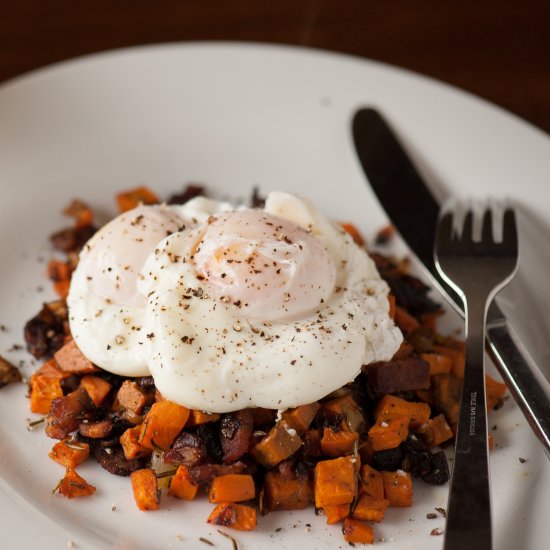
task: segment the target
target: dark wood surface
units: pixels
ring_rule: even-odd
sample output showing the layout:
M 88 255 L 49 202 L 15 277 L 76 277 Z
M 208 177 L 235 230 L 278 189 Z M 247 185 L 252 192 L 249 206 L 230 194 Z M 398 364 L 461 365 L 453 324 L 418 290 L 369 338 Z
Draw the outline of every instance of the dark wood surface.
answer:
M 532 0 L 442 0 L 182 0 L 178 1 L 128 0 L 0 0 L 0 82 L 33 69 L 58 61 L 94 52 L 147 43 L 198 40 L 225 40 L 258 41 L 299 45 L 338 51 L 379 60 L 425 74 L 466 89 L 511 111 L 550 133 L 550 1 Z

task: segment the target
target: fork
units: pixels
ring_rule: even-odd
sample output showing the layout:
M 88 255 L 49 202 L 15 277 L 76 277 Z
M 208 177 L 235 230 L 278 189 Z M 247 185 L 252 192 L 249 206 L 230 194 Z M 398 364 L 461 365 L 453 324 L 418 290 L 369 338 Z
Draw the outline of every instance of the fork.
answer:
M 488 306 L 494 297 L 512 278 L 517 268 L 518 258 L 518 249 L 515 213 L 511 208 L 505 209 L 502 220 L 502 240 L 497 242 L 493 235 L 493 211 L 489 208 L 485 209 L 482 220 L 481 239 L 474 239 L 474 213 L 471 207 L 465 215 L 461 236 L 454 229 L 454 216 L 452 212 L 444 212 L 440 218 L 436 234 L 435 251 L 435 260 L 438 271 L 463 299 L 466 313 L 466 359 L 455 447 L 455 455 L 447 511 L 444 550 L 488 550 L 493 549 L 486 407 L 484 349 L 486 315 Z

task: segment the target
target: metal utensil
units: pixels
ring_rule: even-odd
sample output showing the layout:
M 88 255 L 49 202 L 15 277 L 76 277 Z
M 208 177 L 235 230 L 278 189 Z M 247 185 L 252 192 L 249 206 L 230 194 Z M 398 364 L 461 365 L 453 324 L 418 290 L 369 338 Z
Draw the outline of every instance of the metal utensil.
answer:
M 441 275 L 463 300 L 466 317 L 466 359 L 458 425 L 455 444 L 455 456 L 448 503 L 444 550 L 490 550 L 492 546 L 491 509 L 488 455 L 487 418 L 485 399 L 484 345 L 486 317 L 489 304 L 495 294 L 511 280 L 517 268 L 518 258 L 518 249 L 515 216 L 511 209 L 506 210 L 503 217 L 503 237 L 501 242 L 495 242 L 493 235 L 493 217 L 491 209 L 484 212 L 481 238 L 478 242 L 473 236 L 473 214 L 471 209 L 466 215 L 461 236 L 457 235 L 453 223 L 453 213 L 447 212 L 441 218 L 436 232 L 435 259 L 436 268 Z
M 362 108 L 354 114 L 352 130 L 354 141 L 360 162 L 374 191 L 393 224 L 426 269 L 426 274 L 451 305 L 463 315 L 462 302 L 457 293 L 445 282 L 436 269 L 433 256 L 433 247 L 436 224 L 439 212 L 439 205 L 397 138 L 385 120 L 374 108 Z M 550 384 L 519 341 L 497 304 L 494 300 L 489 307 L 487 319 L 486 348 L 515 400 L 550 458 Z

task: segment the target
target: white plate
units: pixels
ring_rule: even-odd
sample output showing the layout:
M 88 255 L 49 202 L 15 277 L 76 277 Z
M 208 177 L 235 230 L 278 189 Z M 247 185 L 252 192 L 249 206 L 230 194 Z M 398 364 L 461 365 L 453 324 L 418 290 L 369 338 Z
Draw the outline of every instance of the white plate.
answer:
M 333 218 L 353 220 L 369 236 L 386 221 L 367 186 L 356 159 L 350 135 L 350 119 L 356 107 L 369 104 L 379 107 L 391 120 L 442 197 L 450 193 L 514 197 L 522 208 L 522 271 L 503 304 L 532 353 L 541 363 L 550 356 L 544 337 L 550 327 L 548 281 L 550 225 L 544 220 L 550 206 L 550 140 L 538 130 L 486 103 L 440 83 L 373 62 L 323 52 L 271 46 L 226 44 L 188 44 L 132 49 L 72 61 L 17 79 L 0 88 L 0 210 L 2 261 L 0 265 L 0 322 L 10 330 L 0 333 L 0 353 L 16 361 L 28 355 L 6 350 L 21 339 L 22 325 L 52 293 L 36 291 L 39 284 L 48 288 L 38 256 L 50 257 L 46 235 L 63 225 L 59 207 L 79 196 L 107 215 L 114 214 L 113 192 L 145 182 L 165 196 L 190 181 L 206 182 L 221 195 L 247 196 L 252 186 L 297 191 L 310 197 Z M 6 388 L 0 391 L 0 520 L 3 547 L 57 549 L 74 542 L 79 548 L 207 548 L 197 537 L 209 538 L 220 548 L 230 548 L 230 543 L 204 522 L 210 506 L 165 498 L 160 513 L 139 513 L 133 503 L 128 479 L 113 477 L 91 462 L 80 470 L 99 489 L 93 498 L 69 501 L 50 493 L 63 471 L 46 456 L 51 443 L 41 432 L 27 433 L 25 420 L 29 415 L 23 386 Z M 512 402 L 495 415 L 497 448 L 492 454 L 496 549 L 544 548 L 550 532 L 542 498 L 550 489 L 549 468 L 542 452 Z M 346 548 L 338 526 L 328 526 L 310 510 L 302 513 L 274 513 L 262 519 L 256 533 L 235 533 L 242 549 Z M 443 539 L 429 535 L 432 528 L 444 526 L 442 519 L 425 520 L 426 513 L 446 504 L 446 488 L 434 488 L 415 483 L 415 504 L 411 509 L 391 510 L 375 532 L 388 549 L 439 548 Z

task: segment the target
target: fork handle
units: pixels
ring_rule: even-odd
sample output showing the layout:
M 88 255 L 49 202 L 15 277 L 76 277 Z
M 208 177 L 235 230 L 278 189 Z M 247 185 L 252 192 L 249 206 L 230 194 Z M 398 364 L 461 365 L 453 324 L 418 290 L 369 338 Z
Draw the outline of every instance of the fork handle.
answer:
M 467 304 L 466 340 L 467 344 L 463 385 L 455 447 L 455 456 L 448 505 L 444 550 L 492 550 L 491 506 L 488 458 L 488 445 L 484 363 L 484 345 L 486 302 Z

